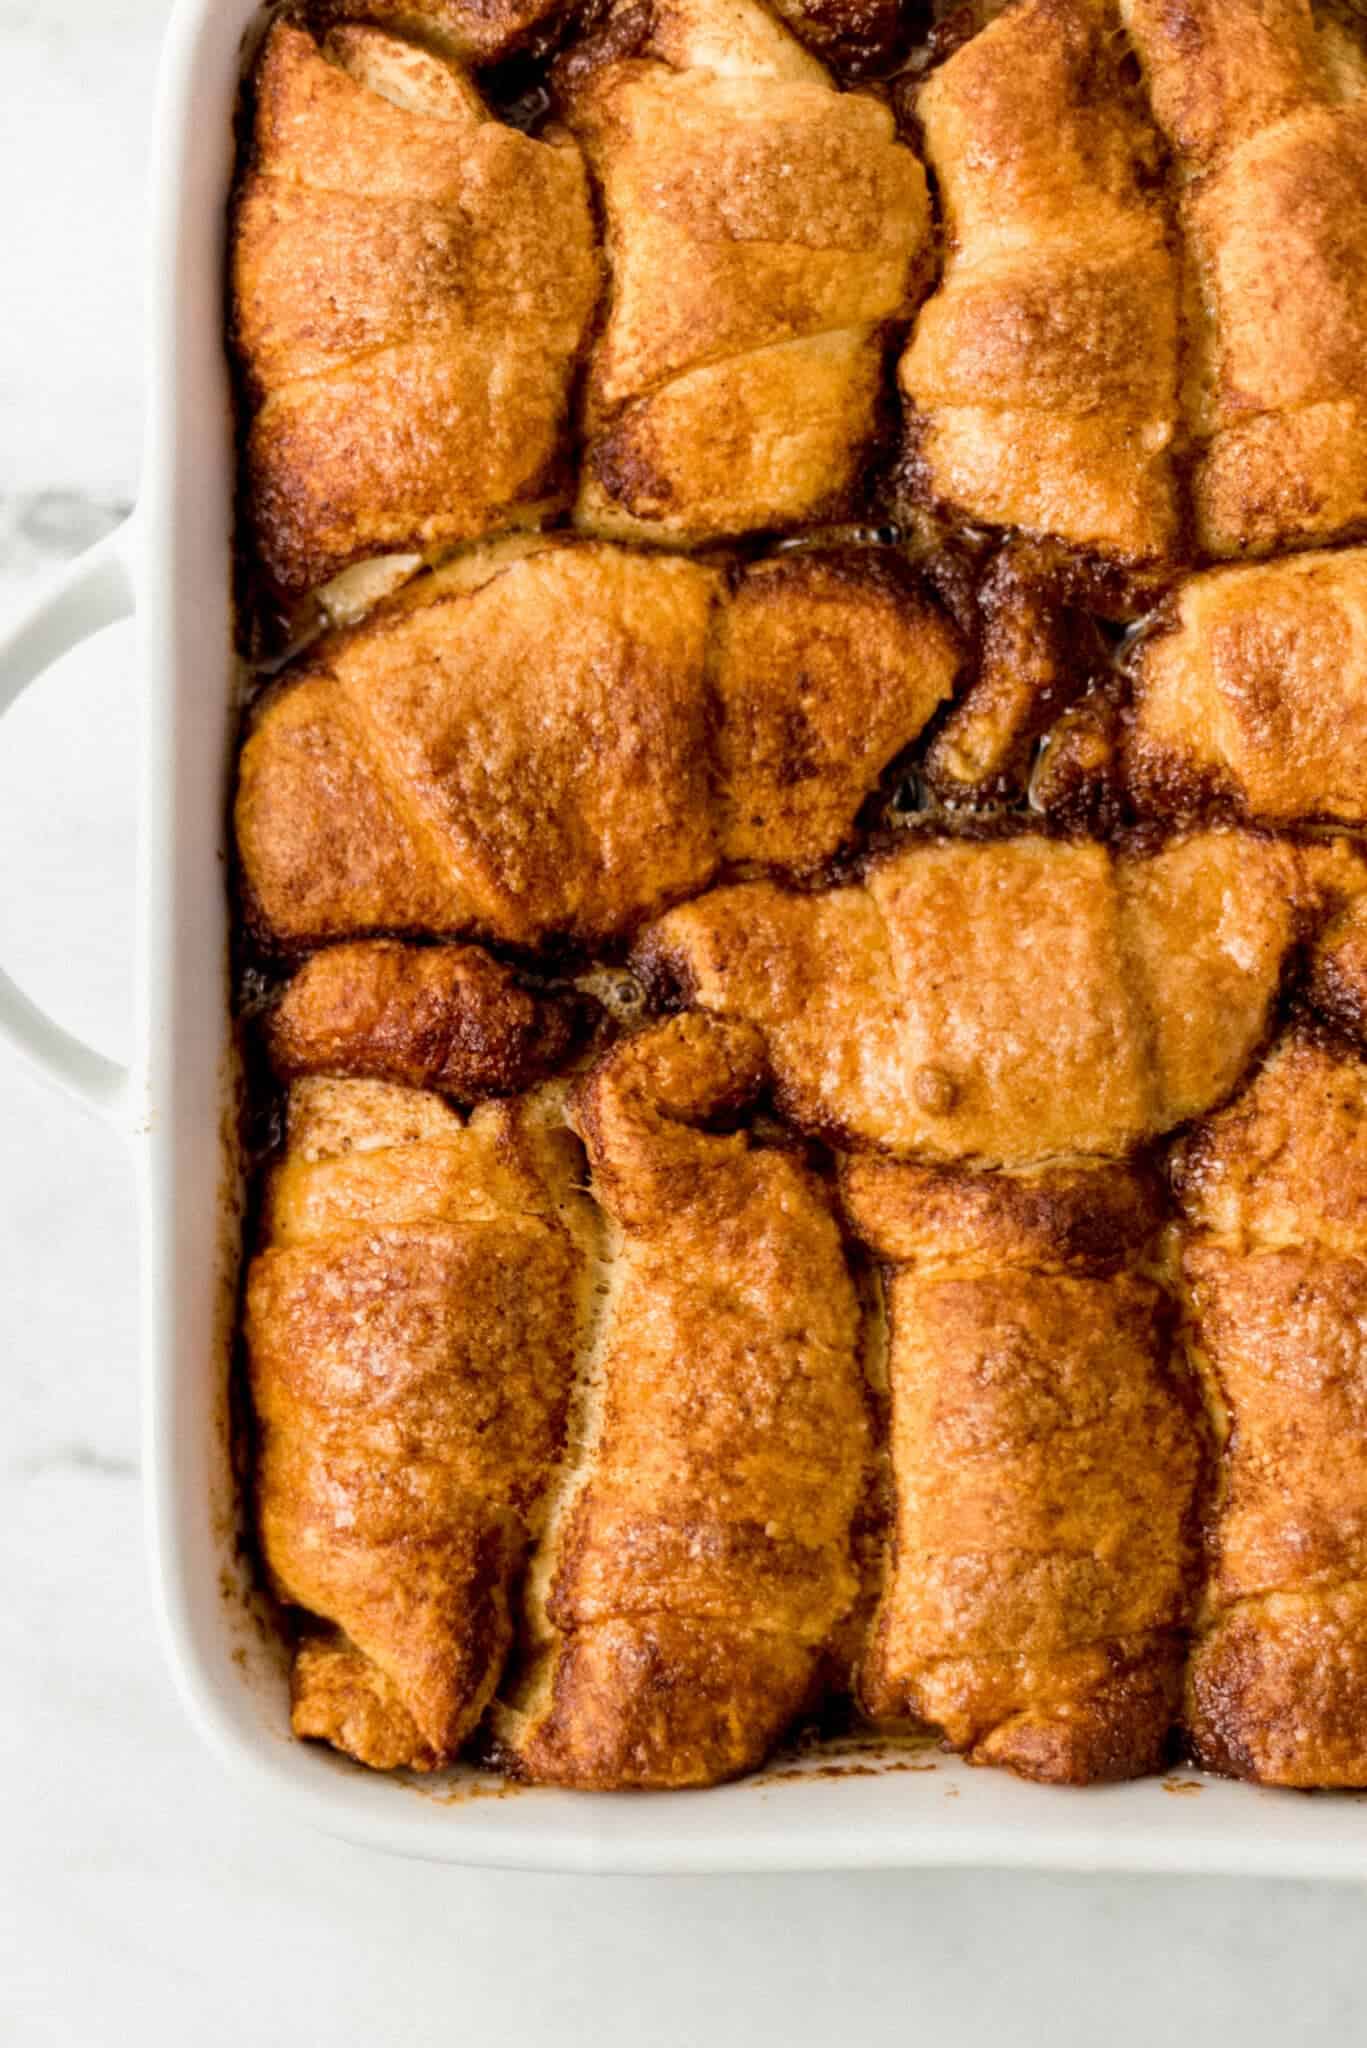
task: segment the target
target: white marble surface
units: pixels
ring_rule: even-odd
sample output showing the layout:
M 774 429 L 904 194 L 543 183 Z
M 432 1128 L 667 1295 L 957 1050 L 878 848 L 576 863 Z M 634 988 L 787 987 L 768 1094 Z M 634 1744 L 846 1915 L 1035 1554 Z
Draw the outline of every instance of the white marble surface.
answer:
M 398 1864 L 297 1834 L 241 1800 L 185 1726 L 158 1658 L 142 1557 L 134 1363 L 134 1224 L 129 1173 L 117 1142 L 0 1058 L 0 2042 L 11 2048 L 197 2043 L 509 2041 L 688 2044 L 896 2039 L 1077 2048 L 1159 2041 L 1344 2044 L 1367 2020 L 1362 1893 L 1352 1888 L 969 1874 L 635 1883 L 504 1876 Z M 0 621 L 46 568 L 100 532 L 134 497 L 139 420 L 141 184 L 162 0 L 0 0 L 5 289 L 0 327 Z M 64 1020 L 112 1052 L 124 1045 L 131 900 L 133 665 L 128 633 L 115 628 L 53 674 L 0 730 L 0 957 Z

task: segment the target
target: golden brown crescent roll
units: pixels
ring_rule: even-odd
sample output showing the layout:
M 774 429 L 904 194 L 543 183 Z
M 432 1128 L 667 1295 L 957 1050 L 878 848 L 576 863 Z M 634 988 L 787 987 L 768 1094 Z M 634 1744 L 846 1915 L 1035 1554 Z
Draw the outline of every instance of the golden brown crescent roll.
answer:
M 885 324 L 907 311 L 926 260 L 932 222 L 924 174 L 913 153 L 895 140 L 892 112 L 875 98 L 835 91 L 822 67 L 752 0 L 656 0 L 652 8 L 621 6 L 561 70 L 563 100 L 602 189 L 611 280 L 607 317 L 592 358 L 587 397 L 589 440 L 575 522 L 597 534 L 661 538 L 679 544 L 839 517 L 847 510 L 878 423 Z
M 910 492 L 961 519 L 1055 537 L 1082 554 L 1146 563 L 1172 555 L 1179 539 L 1171 459 L 1177 411 L 1177 272 L 1156 180 L 1158 137 L 1124 74 L 1125 54 L 1115 0 L 1018 0 L 934 71 L 916 97 L 916 109 L 942 208 L 947 253 L 941 287 L 922 309 L 899 373 L 910 415 L 906 475 Z
M 610 940 L 667 903 L 701 888 L 726 860 L 805 870 L 822 863 L 851 835 L 861 803 L 951 690 L 960 660 L 957 636 L 909 573 L 863 553 L 792 553 L 744 571 L 732 596 L 722 572 L 678 558 L 595 544 L 521 541 L 491 546 L 411 585 L 356 629 L 319 642 L 263 703 L 240 762 L 235 824 L 246 902 L 262 938 L 289 947 L 378 930 L 475 934 L 526 947 L 560 936 L 582 946 Z
M 258 1445 L 254 1495 L 262 1556 L 277 1595 L 311 1617 L 295 1667 L 292 1722 L 297 1734 L 325 1739 L 373 1767 L 436 1768 L 454 1758 L 488 1704 L 510 1642 L 509 1596 L 563 1443 L 567 1403 L 587 1316 L 591 1277 L 589 1208 L 575 1192 L 577 1150 L 548 1097 L 485 1105 L 465 1123 L 435 1096 L 374 1081 L 310 1078 L 290 1091 L 287 1152 L 268 1184 L 262 1248 L 248 1272 L 245 1326 Z
M 592 1160 L 594 1194 L 610 1220 L 611 1248 L 602 1279 L 600 1320 L 573 1449 L 531 1577 L 530 1623 L 536 1654 L 522 1687 L 495 1725 L 515 1769 L 533 1779 L 592 1789 L 711 1784 L 756 1765 L 818 1691 L 834 1634 L 858 1593 L 850 1530 L 865 1484 L 868 1447 L 856 1304 L 836 1225 L 820 1183 L 790 1154 L 702 1127 L 741 1109 L 764 1081 L 761 1040 L 751 1027 L 692 1016 L 659 1023 L 610 1052 L 581 1086 L 574 1114 Z
M 801 873 L 818 868 L 849 840 L 859 807 L 953 689 L 962 658 L 959 637 L 898 559 L 876 548 L 842 551 L 791 550 L 746 569 L 719 620 L 714 670 L 724 860 Z
M 550 1075 L 564 1059 L 587 1016 L 586 999 L 530 990 L 506 967 L 475 946 L 417 947 L 379 939 L 338 945 L 315 953 L 286 986 L 268 1021 L 268 1044 L 272 1066 L 283 1078 L 318 1073 L 384 1080 L 415 1088 L 431 1088 L 466 1102 L 518 1092 Z
M 764 1031 L 780 1110 L 803 1128 L 842 1143 L 934 1159 L 1023 1164 L 1074 1154 L 1117 1155 L 1224 1098 L 1263 1039 L 1286 953 L 1321 896 L 1311 854 L 1252 833 L 1211 831 L 1116 855 L 1102 846 L 1025 834 L 988 842 L 919 836 L 869 863 L 862 883 L 802 895 L 765 881 L 718 889 L 665 915 L 641 937 L 636 961 L 647 982 L 708 1011 L 747 1018 Z
M 1359 824 L 1367 820 L 1367 549 L 1352 549 L 1210 572 L 1180 586 L 1163 626 L 1144 642 L 1134 668 L 1134 705 L 1121 756 L 1129 795 L 1139 813 L 1166 815 L 1192 810 L 1213 799 L 1226 801 L 1246 815 L 1277 821 L 1324 819 Z
M 520 542 L 493 546 L 409 587 L 357 629 L 320 642 L 265 702 L 240 759 L 235 828 L 249 913 L 267 937 L 294 945 L 381 929 L 478 934 L 525 946 L 559 933 L 584 941 L 607 936 L 661 901 L 698 887 L 716 867 L 718 847 L 711 802 L 707 707 L 700 685 L 720 576 L 685 561 L 613 550 Z
M 1276 1785 L 1367 1786 L 1367 1070 L 1355 1054 L 1306 1030 L 1291 1031 L 1243 1094 L 1184 1143 L 1173 1165 L 1187 1225 L 1182 1264 L 1196 1357 L 1206 1379 L 1222 1443 L 1222 1471 L 1201 1634 L 1188 1672 L 1187 1723 L 1196 1756 L 1207 1768 Z
M 1191 359 L 1184 380 L 1188 432 L 1196 452 L 1193 485 L 1196 534 L 1203 552 L 1224 557 L 1331 539 L 1367 522 L 1367 101 L 1361 97 L 1367 62 L 1328 9 L 1318 22 L 1307 0 L 1121 0 L 1124 15 L 1145 69 L 1154 109 L 1188 185 L 1181 212 L 1187 252 Z
M 1201 1461 L 1198 1403 L 1169 1358 L 1169 1316 L 1159 1287 L 1139 1272 L 1158 1218 L 1153 1191 L 1126 1168 L 1056 1169 L 1015 1176 L 847 1158 L 841 1165 L 842 1194 L 852 1225 L 885 1264 L 893 1524 L 887 1569 L 859 1686 L 866 1709 L 879 1720 L 909 1716 L 930 1722 L 975 1762 L 1004 1765 L 1029 1778 L 1073 1784 L 1128 1777 L 1158 1768 L 1179 1710 L 1184 1641 L 1196 1576 L 1194 1502 Z
M 334 28 L 321 47 L 302 29 L 283 21 L 270 31 L 253 77 L 254 113 L 249 159 L 236 204 L 232 240 L 233 328 L 250 409 L 245 462 L 247 511 L 261 568 L 278 597 L 294 601 L 364 558 L 398 550 L 422 555 L 512 524 L 532 522 L 563 490 L 559 469 L 571 378 L 597 297 L 599 274 L 583 161 L 569 137 L 535 140 L 491 118 L 462 72 L 432 51 L 360 25 Z

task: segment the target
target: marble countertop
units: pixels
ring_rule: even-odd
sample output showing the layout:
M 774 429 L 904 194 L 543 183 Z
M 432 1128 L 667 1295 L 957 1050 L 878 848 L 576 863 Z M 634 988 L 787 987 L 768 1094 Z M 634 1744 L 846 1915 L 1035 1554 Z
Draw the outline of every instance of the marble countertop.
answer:
M 661 2044 L 849 2041 L 859 2036 L 1065 2048 L 1161 2041 L 1342 2043 L 1367 2016 L 1360 1891 L 1330 1886 L 965 1873 L 638 1882 L 529 1877 L 400 1864 L 298 1833 L 243 1800 L 183 1722 L 155 1642 L 142 1549 L 135 1382 L 135 1230 L 130 1173 L 119 1143 L 0 1055 L 0 1570 L 0 1738 L 5 1786 L 0 1827 L 0 2039 L 10 2048 L 309 2042 L 534 2041 Z M 163 0 L 0 0 L 0 54 L 6 80 L 0 154 L 7 213 L 4 318 L 0 322 L 0 623 L 42 575 L 108 529 L 134 500 L 140 415 L 142 184 Z M 0 755 L 0 958 L 60 1019 L 112 1053 L 126 1044 L 133 821 L 134 666 L 130 631 L 115 627 L 61 666 L 5 720 Z

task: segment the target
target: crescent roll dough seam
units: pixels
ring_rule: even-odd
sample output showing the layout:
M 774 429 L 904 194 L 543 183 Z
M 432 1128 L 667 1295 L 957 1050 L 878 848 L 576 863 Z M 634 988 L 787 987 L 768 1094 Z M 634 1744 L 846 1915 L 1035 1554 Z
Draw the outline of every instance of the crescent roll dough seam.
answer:
M 884 329 L 905 313 L 918 285 L 931 235 L 928 193 L 920 164 L 895 135 L 891 111 L 870 97 L 840 93 L 771 16 L 744 0 L 659 0 L 648 16 L 620 7 L 600 35 L 561 67 L 567 120 L 582 140 L 603 199 L 609 281 L 607 313 L 591 357 L 586 407 L 588 439 L 575 522 L 587 531 L 693 545 L 718 537 L 836 517 L 851 500 L 878 427 Z M 721 55 L 722 39 L 745 54 L 734 66 Z
M 845 1157 L 839 1169 L 850 1224 L 883 1265 L 889 1320 L 891 1521 L 883 1583 L 858 1682 L 866 1707 L 878 1720 L 927 1719 L 971 1758 L 1049 1781 L 1083 1782 L 1142 1774 L 1159 1766 L 1178 1714 L 1180 1678 L 1196 1568 L 1194 1510 L 1202 1457 L 1195 1402 L 1171 1361 L 1168 1301 L 1146 1272 L 1159 1213 L 1154 1191 L 1126 1167 L 1054 1168 L 1018 1175 Z
M 852 1536 L 867 1471 L 867 1420 L 856 1302 L 834 1220 L 813 1177 L 792 1157 L 707 1128 L 740 1112 L 764 1078 L 757 1035 L 747 1027 L 694 1017 L 660 1023 L 612 1048 L 579 1086 L 574 1113 L 591 1157 L 594 1195 L 612 1222 L 597 1334 L 564 1470 L 527 1588 L 529 1665 L 493 1720 L 501 1751 L 520 1776 L 600 1789 L 712 1783 L 754 1766 L 818 1693 L 860 1589 Z

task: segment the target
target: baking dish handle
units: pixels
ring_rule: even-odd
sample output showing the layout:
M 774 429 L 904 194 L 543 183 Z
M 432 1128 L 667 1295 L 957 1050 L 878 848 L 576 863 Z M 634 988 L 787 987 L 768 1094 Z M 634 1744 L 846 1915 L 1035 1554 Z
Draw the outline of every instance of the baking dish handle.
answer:
M 0 718 L 21 693 L 61 656 L 102 628 L 130 616 L 134 609 L 133 545 L 134 522 L 130 519 L 77 559 L 26 608 L 0 640 Z M 119 1120 L 127 1105 L 131 1087 L 129 1070 L 92 1049 L 47 1016 L 0 967 L 0 1035 L 49 1080 L 96 1114 Z

